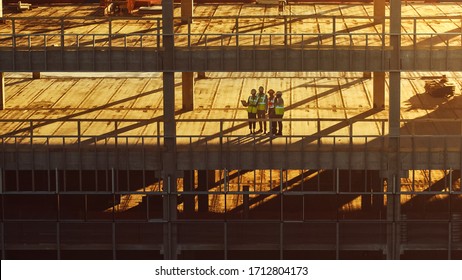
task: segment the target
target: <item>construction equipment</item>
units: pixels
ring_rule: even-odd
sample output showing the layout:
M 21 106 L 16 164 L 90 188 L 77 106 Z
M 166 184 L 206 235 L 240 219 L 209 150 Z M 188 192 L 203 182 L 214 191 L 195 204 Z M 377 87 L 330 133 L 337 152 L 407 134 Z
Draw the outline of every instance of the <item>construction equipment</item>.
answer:
M 20 1 L 18 1 L 17 6 L 17 11 L 20 12 L 28 10 L 32 9 L 31 8 L 32 4 L 26 3 L 24 3 Z
M 446 78 L 444 76 L 443 78 L 439 80 L 435 80 L 425 81 L 425 93 L 427 93 L 434 97 L 445 97 L 447 98 L 453 96 L 455 91 L 455 84 L 451 82 L 448 82 Z
M 135 1 L 133 0 L 103 0 L 101 4 L 104 6 L 104 14 L 107 15 L 115 15 L 119 14 L 120 15 L 127 14 L 131 14 L 134 9 L 134 5 Z

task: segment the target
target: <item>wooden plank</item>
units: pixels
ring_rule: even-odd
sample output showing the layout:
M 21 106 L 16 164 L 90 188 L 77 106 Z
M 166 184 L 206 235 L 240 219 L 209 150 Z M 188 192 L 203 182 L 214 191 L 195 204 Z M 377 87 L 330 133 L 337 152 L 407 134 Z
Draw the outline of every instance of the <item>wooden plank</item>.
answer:
M 317 118 L 317 107 L 316 100 L 317 100 L 315 92 L 313 89 L 314 79 L 303 79 L 293 78 L 290 79 L 291 85 L 291 103 L 286 105 L 291 107 L 290 112 L 290 118 Z M 290 132 L 291 135 L 309 135 L 313 134 L 317 132 L 317 126 L 316 122 L 308 121 L 299 122 L 293 122 Z M 286 115 L 285 118 L 289 118 Z
M 256 5 L 255 6 L 247 5 L 243 5 L 240 11 L 239 16 L 244 17 L 239 19 L 239 33 L 252 34 L 258 34 L 254 36 L 252 35 L 241 36 L 239 39 L 239 44 L 249 46 L 258 45 L 262 43 L 262 36 L 258 35 L 262 33 L 263 27 L 264 19 L 260 18 L 244 18 L 247 16 L 261 15 L 265 15 L 266 10 L 264 6 L 260 6 Z M 235 28 L 232 32 L 236 32 Z M 235 43 L 235 41 L 232 42 Z
M 457 23 L 453 20 L 447 19 L 429 19 L 425 17 L 426 15 L 439 16 L 446 16 L 446 13 L 442 11 L 439 7 L 443 5 L 432 4 L 434 5 L 415 6 L 417 5 L 413 6 L 417 13 L 422 19 L 418 20 L 418 29 L 421 33 L 422 25 L 427 25 L 424 29 L 429 31 L 427 32 L 444 33 L 460 33 L 460 19 Z M 454 35 L 439 35 L 436 40 L 433 41 L 434 45 L 446 46 L 447 45 L 453 45 L 460 46 L 460 36 Z M 419 9 L 416 8 L 419 7 Z
M 200 92 L 196 99 L 198 103 L 202 108 L 208 110 L 204 117 L 207 119 L 222 119 L 226 120 L 222 114 L 221 110 L 219 109 L 223 103 L 222 100 L 228 98 L 226 93 L 218 90 L 220 85 L 221 80 L 217 79 L 210 80 L 205 79 L 209 81 L 204 84 L 207 88 L 207 92 L 200 89 Z M 204 122 L 203 126 L 199 132 L 201 136 L 202 135 L 206 136 L 213 135 L 218 136 L 220 132 L 220 122 Z
M 74 100 L 65 107 L 61 107 L 58 105 L 60 100 L 71 96 L 76 97 L 74 89 L 72 90 L 74 86 L 79 81 L 72 79 L 53 79 L 53 84 L 36 97 L 30 105 L 33 108 L 37 108 L 35 111 L 34 118 L 46 120 L 34 130 L 34 134 L 39 135 L 51 135 L 55 134 L 57 129 L 63 124 L 52 120 L 56 119 L 60 119 L 64 121 L 72 117 L 69 113 L 72 111 L 71 107 L 79 107 L 79 103 Z
M 236 112 L 241 105 L 242 107 L 239 97 L 242 83 L 242 79 L 238 78 L 233 79 L 221 79 L 217 86 L 216 95 L 214 99 L 213 110 L 209 116 L 209 118 L 218 118 L 224 120 L 223 125 L 223 135 L 230 135 L 234 132 L 235 128 L 234 120 L 236 117 Z M 207 124 L 205 131 L 211 134 L 215 134 L 220 130 L 219 123 L 216 123 L 211 126 Z
M 339 79 L 340 85 L 340 89 L 347 116 L 350 119 L 356 119 L 360 120 L 353 126 L 353 131 L 354 135 L 380 135 L 380 131 L 377 126 L 378 125 L 374 122 L 367 121 L 362 123 L 361 119 L 368 119 L 375 114 L 375 110 L 373 110 L 371 102 L 367 95 L 362 82 L 363 79 L 357 78 L 355 79 Z
M 341 32 L 349 33 L 353 34 L 352 39 L 353 45 L 362 46 L 368 45 L 369 46 L 381 46 L 381 40 L 377 33 L 381 33 L 381 25 L 374 24 L 372 19 L 356 19 L 344 18 L 342 20 L 346 30 L 338 30 Z M 350 5 L 346 6 L 340 6 L 340 9 L 343 16 L 353 17 L 354 16 L 369 16 L 363 5 Z M 354 33 L 367 33 L 368 35 L 366 39 L 366 35 L 354 35 Z M 376 29 L 380 27 L 380 30 Z
M 194 100 L 195 106 L 194 111 L 187 112 L 182 114 L 178 117 L 178 120 L 199 119 L 205 119 L 208 117 L 209 111 L 212 106 L 215 96 L 216 92 L 213 91 L 216 90 L 219 81 L 214 79 L 203 79 L 195 84 L 194 95 Z M 177 127 L 177 135 L 202 135 L 204 127 L 204 123 L 200 122 L 178 122 Z M 192 140 L 197 142 L 197 138 Z M 189 141 L 189 139 L 182 139 L 186 141 Z M 181 92 L 181 89 L 178 90 Z
M 190 26 L 191 34 L 201 34 L 199 35 L 194 35 L 190 36 L 191 43 L 197 44 L 201 40 L 202 36 L 207 27 L 210 23 L 210 20 L 204 19 L 194 19 Z M 194 10 L 193 17 L 213 17 L 214 14 L 217 8 L 217 5 L 209 5 L 205 6 L 199 5 L 194 5 Z M 175 29 L 175 33 L 180 34 L 188 34 L 188 24 L 179 24 L 174 26 Z M 188 36 L 177 36 L 174 43 L 178 46 L 187 46 L 188 42 Z
M 6 103 L 7 108 L 19 108 L 23 109 L 29 107 L 32 102 L 33 102 L 35 98 L 44 92 L 48 87 L 52 86 L 55 81 L 52 79 L 46 79 L 42 80 L 31 80 L 26 87 L 21 88 L 18 92 L 10 92 L 13 96 L 9 99 L 7 105 Z
M 324 119 L 334 118 L 339 119 L 344 119 L 347 117 L 343 103 L 337 79 L 327 78 L 322 78 L 316 81 L 316 92 L 318 104 L 319 112 L 319 118 Z M 339 121 L 321 121 L 321 132 L 325 135 L 348 135 L 348 127 L 341 125 L 339 126 Z
M 363 90 L 365 93 L 371 107 L 372 109 L 373 91 L 373 80 L 371 79 L 366 79 L 362 81 Z M 371 118 L 376 119 L 388 119 L 388 110 L 382 110 L 374 113 L 371 117 Z M 383 130 L 384 130 L 384 127 L 382 127 L 383 123 L 379 121 L 378 120 L 375 124 L 379 135 L 381 135 L 385 134 Z M 387 89 L 386 89 L 385 90 L 385 99 L 384 104 L 387 109 L 388 105 L 389 99 L 389 94 L 387 93 Z M 387 125 L 385 125 L 385 128 L 387 128 Z
M 54 134 L 59 135 L 76 135 L 77 129 L 77 124 L 74 122 L 59 122 L 59 120 L 63 121 L 72 118 L 83 118 L 87 117 L 92 118 L 97 114 L 94 112 L 94 108 L 90 109 L 83 109 L 82 103 L 91 96 L 94 89 L 101 80 L 93 80 L 83 79 L 81 80 L 76 80 L 72 88 L 68 92 L 68 93 L 57 101 L 54 106 L 58 114 L 54 115 L 57 121 L 47 126 L 54 128 Z
M 28 109 L 30 103 L 34 101 L 34 99 L 49 87 L 53 84 L 53 80 L 32 80 L 27 87 L 22 88 L 17 92 L 9 92 L 13 96 L 6 105 L 6 110 L 0 110 L 0 119 L 23 119 L 34 118 L 36 111 L 32 108 Z M 1 133 L 3 134 L 10 133 L 14 131 L 19 131 L 18 135 L 28 135 L 29 131 L 23 128 L 29 127 L 29 123 L 13 122 L 11 123 L 1 123 Z
M 18 93 L 19 92 L 26 87 L 28 87 L 33 80 L 32 79 L 18 78 L 7 78 L 9 79 L 5 79 L 5 102 L 8 103 L 10 99 L 14 98 L 14 93 Z
M 334 31 L 332 18 L 316 18 L 318 30 L 318 33 L 323 33 L 327 34 L 335 32 Z M 316 14 L 329 15 L 338 15 L 339 13 L 338 6 L 337 9 L 332 9 L 337 12 L 335 14 L 332 10 L 322 6 L 315 6 L 315 8 Z M 319 44 L 322 45 L 332 46 L 333 42 L 333 38 L 330 34 L 329 36 L 325 35 L 327 36 L 321 36 L 321 37 L 317 39 L 321 41 L 317 41 L 316 40 L 315 45 Z

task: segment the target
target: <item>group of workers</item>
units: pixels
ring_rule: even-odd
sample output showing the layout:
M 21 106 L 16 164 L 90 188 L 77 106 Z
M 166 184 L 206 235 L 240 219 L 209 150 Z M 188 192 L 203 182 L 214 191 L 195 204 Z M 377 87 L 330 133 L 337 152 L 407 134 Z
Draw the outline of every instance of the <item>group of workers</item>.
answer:
M 284 102 L 281 91 L 276 92 L 272 89 L 268 90 L 269 97 L 264 91 L 264 87 L 260 86 L 258 90 L 258 95 L 256 89 L 252 89 L 249 97 L 247 101 L 241 100 L 243 106 L 247 107 L 249 122 L 250 134 L 255 134 L 262 133 L 274 135 L 282 135 L 282 119 L 284 112 Z M 266 116 L 268 115 L 271 127 L 267 130 Z M 259 130 L 256 131 L 256 120 L 258 117 Z

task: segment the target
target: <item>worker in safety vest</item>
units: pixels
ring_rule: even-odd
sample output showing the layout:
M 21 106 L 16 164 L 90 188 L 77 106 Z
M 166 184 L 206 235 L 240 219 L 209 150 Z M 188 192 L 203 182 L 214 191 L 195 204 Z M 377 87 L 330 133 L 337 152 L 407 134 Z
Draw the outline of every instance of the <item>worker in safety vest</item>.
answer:
M 282 120 L 284 113 L 284 101 L 282 97 L 282 93 L 281 91 L 277 91 L 276 93 L 275 106 L 275 117 L 280 120 L 277 121 L 277 127 L 278 125 L 277 132 L 274 134 L 278 135 L 282 135 Z
M 268 110 L 268 99 L 266 94 L 265 94 L 263 86 L 260 86 L 259 89 L 258 97 L 257 112 L 257 118 L 261 120 L 260 122 L 259 120 L 259 130 L 255 133 L 259 133 L 263 132 L 262 128 L 264 127 L 264 132 L 265 134 L 267 130 L 266 121 L 263 120 L 266 119 L 266 114 Z M 262 123 L 263 123 L 263 127 L 262 127 Z
M 258 97 L 256 94 L 257 93 L 256 89 L 252 89 L 251 91 L 251 95 L 249 97 L 247 101 L 243 100 L 241 100 L 243 106 L 247 107 L 247 108 L 249 123 L 250 134 L 256 133 L 255 132 L 256 124 L 255 120 L 256 120 Z
M 275 113 L 275 101 L 276 97 L 274 95 L 275 91 L 272 89 L 271 88 L 268 92 L 269 95 L 268 100 L 268 115 L 270 119 L 272 119 L 276 118 Z M 270 123 L 270 130 L 271 134 L 276 134 L 277 130 L 277 123 L 275 120 L 271 120 Z

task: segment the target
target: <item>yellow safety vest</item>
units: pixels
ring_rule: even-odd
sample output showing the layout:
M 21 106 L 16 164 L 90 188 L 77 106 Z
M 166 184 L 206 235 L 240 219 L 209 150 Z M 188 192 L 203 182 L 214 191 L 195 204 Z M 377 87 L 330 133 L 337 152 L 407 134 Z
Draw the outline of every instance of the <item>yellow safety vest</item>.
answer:
M 266 100 L 267 96 L 265 95 L 261 96 L 260 94 L 258 97 L 258 102 L 257 109 L 260 111 L 266 111 L 266 103 L 267 105 Z
M 252 96 L 250 96 L 247 103 L 248 103 L 248 106 L 247 111 L 250 113 L 255 113 L 257 112 L 257 108 L 258 98 L 256 95 L 253 99 Z
M 284 105 L 283 101 L 281 102 L 278 100 L 275 105 L 275 114 L 278 115 L 283 115 L 284 113 Z

